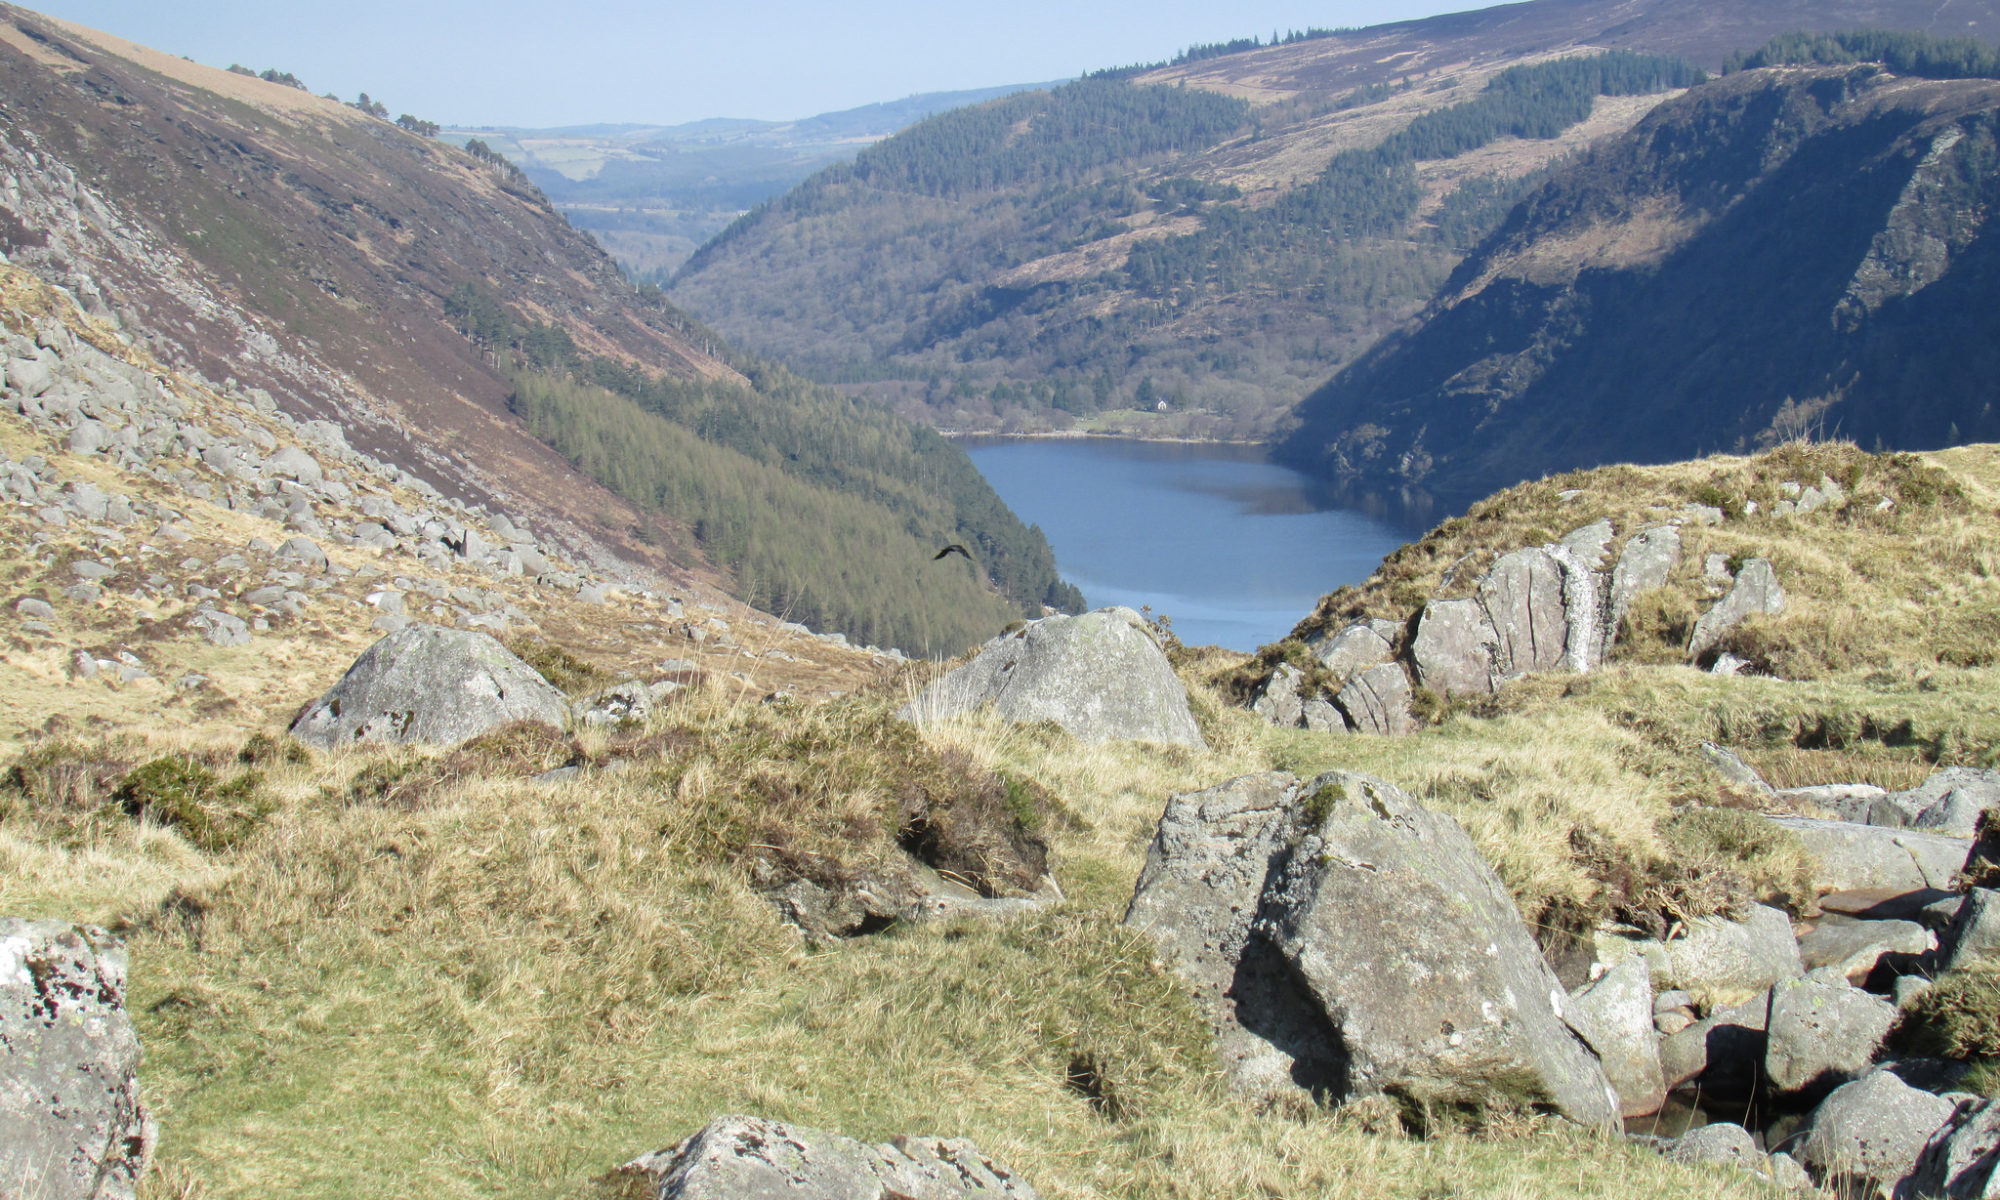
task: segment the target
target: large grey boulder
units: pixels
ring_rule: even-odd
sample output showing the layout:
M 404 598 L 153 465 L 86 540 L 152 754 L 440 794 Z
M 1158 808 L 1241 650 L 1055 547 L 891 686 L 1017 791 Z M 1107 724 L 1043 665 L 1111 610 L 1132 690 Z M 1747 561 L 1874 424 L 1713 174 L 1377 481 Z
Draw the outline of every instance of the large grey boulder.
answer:
M 1655 998 L 1648 966 L 1639 956 L 1630 956 L 1612 965 L 1602 977 L 1574 995 L 1566 1020 L 1596 1054 L 1620 1103 L 1620 1115 L 1627 1118 L 1649 1115 L 1659 1110 L 1667 1096 L 1655 1026 Z
M 1348 724 L 1357 732 L 1403 737 L 1416 731 L 1417 723 L 1411 711 L 1413 694 L 1407 674 L 1400 663 L 1388 662 L 1367 669 L 1354 676 L 1336 697 L 1336 705 L 1346 716 Z
M 683 1143 L 624 1163 L 619 1173 L 643 1182 L 657 1200 L 1036 1200 L 1033 1187 L 964 1139 L 903 1137 L 891 1143 L 871 1145 L 840 1135 L 747 1116 L 719 1116 Z
M 1478 586 L 1478 596 L 1496 635 L 1494 674 L 1503 681 L 1529 673 L 1552 670 L 1563 664 L 1570 641 L 1570 624 L 1565 601 L 1565 568 L 1548 549 L 1532 548 L 1514 551 L 1498 559 Z
M 124 1007 L 127 963 L 124 945 L 101 930 L 61 922 L 0 918 L 0 1194 L 50 1200 L 131 1200 L 152 1151 L 156 1131 L 139 1097 L 137 1075 L 142 1049 Z
M 1944 969 L 1968 966 L 1980 959 L 2000 959 L 2000 890 L 1973 888 L 1960 905 L 1956 915 L 1941 937 L 1942 965 Z
M 308 486 L 316 486 L 323 481 L 324 475 L 321 466 L 312 455 L 296 447 L 285 447 L 270 456 L 264 463 L 264 471 L 267 476 L 293 480 Z
M 1864 784 L 1827 784 L 1775 790 L 1774 796 L 1792 810 L 1811 816 L 1817 810 L 1834 820 L 1867 823 L 1872 806 L 1888 794 L 1882 787 Z
M 1480 603 L 1475 598 L 1428 602 L 1420 619 L 1411 650 L 1421 686 L 1447 696 L 1491 693 L 1494 689 L 1494 655 L 1499 638 Z
M 1802 959 L 1809 972 L 1822 968 L 1837 970 L 1848 981 L 1858 985 L 1865 983 L 1883 957 L 1891 955 L 1914 957 L 1935 948 L 1936 940 L 1927 929 L 1913 921 L 1889 919 L 1854 920 L 1828 914 L 1798 940 Z
M 1996 1200 L 2000 1195 L 2000 1101 L 1988 1100 L 1962 1111 L 1951 1125 L 1934 1134 L 1910 1180 L 1909 1195 L 1924 1197 L 1940 1197 L 1944 1200 Z
M 1767 1029 L 1766 1074 L 1770 1086 L 1779 1092 L 1788 1093 L 1830 1088 L 1858 1077 L 1868 1069 L 1899 1015 L 1895 1004 L 1851 986 L 1838 969 L 1821 968 L 1800 979 L 1781 982 L 1773 988 Z
M 1912 1175 L 1929 1139 L 1956 1114 L 1955 1101 L 1911 1087 L 1887 1070 L 1878 1070 L 1836 1089 L 1810 1116 L 1798 1157 L 1824 1186 L 1843 1181 L 1867 1182 L 1892 1195 Z
M 1870 807 L 1868 820 L 1873 824 L 1908 828 L 1968 838 L 1974 834 L 1980 813 L 1986 809 L 2000 807 L 2000 771 L 1955 767 L 1937 771 L 1922 784 L 1908 791 L 1886 794 Z
M 1749 617 L 1756 614 L 1775 614 L 1784 610 L 1785 598 L 1770 560 L 1754 557 L 1744 563 L 1727 595 L 1698 619 L 1691 636 L 1688 652 L 1690 658 L 1698 658 Z
M 1400 630 L 1392 621 L 1370 620 L 1350 624 L 1330 635 L 1321 635 L 1307 641 L 1315 658 L 1330 674 L 1335 685 L 1341 684 L 1358 672 L 1388 661 L 1394 654 L 1394 642 Z
M 1585 1126 L 1608 1126 L 1617 1121 L 1619 1102 L 1595 1056 L 1562 1022 L 1568 998 L 1530 935 L 1512 899 L 1462 828 L 1448 817 L 1423 809 L 1390 784 L 1350 772 L 1331 772 L 1301 789 L 1310 824 L 1266 886 L 1255 931 L 1279 949 L 1338 1032 L 1348 1055 L 1348 1090 L 1359 1093 L 1392 1093 L 1419 1102 L 1482 1104 L 1501 1098 L 1545 1103 Z
M 570 712 L 565 697 L 537 672 L 487 634 L 414 623 L 376 642 L 356 660 L 343 678 L 295 720 L 290 732 L 302 742 L 325 750 L 365 742 L 455 744 L 514 721 L 535 721 L 561 728 Z
M 1909 892 L 1927 888 L 1948 889 L 1964 864 L 1971 847 L 1970 839 L 1937 833 L 1850 822 L 1791 817 L 1773 817 L 1773 823 L 1797 835 L 1815 862 L 1818 887 L 1832 891 L 1875 890 Z
M 1189 707 L 1186 691 L 1137 612 L 1112 607 L 1076 617 L 1049 617 L 987 642 L 972 660 L 943 676 L 897 712 L 900 718 L 923 724 L 968 713 L 989 704 L 1002 719 L 1017 723 L 1052 721 L 1086 743 L 1131 740 L 1205 747 L 1205 743 Z
M 1150 936 L 1208 1013 L 1216 1031 L 1216 1052 L 1235 1090 L 1266 1100 L 1307 1092 L 1340 1090 L 1346 1060 L 1324 1015 L 1298 985 L 1276 948 L 1253 934 L 1253 922 L 1274 863 L 1290 844 L 1305 819 L 1298 802 L 1301 781 L 1288 773 L 1267 773 L 1240 777 L 1205 790 L 1171 796 L 1158 825 L 1124 922 Z
M 1805 971 L 1789 918 L 1782 910 L 1753 904 L 1743 919 L 1705 918 L 1690 922 L 1686 935 L 1667 942 L 1642 942 L 1633 947 L 1652 964 L 1655 986 L 1686 990 L 1709 1008 L 1733 1005 L 1760 994 L 1781 980 L 1800 977 Z
M 1608 634 L 1614 637 L 1634 598 L 1642 592 L 1664 586 L 1682 559 L 1682 542 L 1679 529 L 1671 524 L 1642 529 L 1627 541 L 1612 574 L 1607 617 Z

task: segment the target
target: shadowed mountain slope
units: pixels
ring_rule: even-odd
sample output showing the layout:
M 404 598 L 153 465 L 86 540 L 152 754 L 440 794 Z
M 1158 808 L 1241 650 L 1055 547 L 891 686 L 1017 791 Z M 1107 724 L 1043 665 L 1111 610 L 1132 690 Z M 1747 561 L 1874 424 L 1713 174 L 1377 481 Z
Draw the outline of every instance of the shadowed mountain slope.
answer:
M 1302 426 L 1281 447 L 1286 459 L 1322 474 L 1371 485 L 1414 486 L 1453 500 L 1540 474 L 1618 460 L 1660 462 L 1718 450 L 1739 452 L 1806 435 L 1839 435 L 1869 446 L 1924 448 L 2000 436 L 1991 395 L 2000 349 L 1992 298 L 2000 288 L 2000 242 L 1987 220 L 2000 196 L 1994 132 L 2000 127 L 2000 84 L 1988 79 L 1921 80 L 1855 66 L 1747 71 L 1707 85 L 1661 107 L 1629 135 L 1598 148 L 1533 194 L 1459 271 L 1417 327 L 1380 344 L 1301 405 Z

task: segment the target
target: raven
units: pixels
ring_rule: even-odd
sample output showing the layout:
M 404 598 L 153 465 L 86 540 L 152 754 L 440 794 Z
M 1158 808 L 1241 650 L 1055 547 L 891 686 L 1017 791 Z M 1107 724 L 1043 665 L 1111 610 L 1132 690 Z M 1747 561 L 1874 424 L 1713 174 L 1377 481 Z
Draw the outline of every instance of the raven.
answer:
M 951 554 L 956 553 L 964 557 L 970 562 L 972 558 L 968 551 L 962 545 L 952 544 L 942 549 L 934 556 L 933 561 L 939 561 Z

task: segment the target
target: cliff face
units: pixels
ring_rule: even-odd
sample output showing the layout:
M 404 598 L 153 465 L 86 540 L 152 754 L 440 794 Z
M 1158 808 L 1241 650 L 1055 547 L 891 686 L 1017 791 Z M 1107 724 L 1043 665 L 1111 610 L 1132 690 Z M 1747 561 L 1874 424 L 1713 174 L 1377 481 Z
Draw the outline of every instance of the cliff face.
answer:
M 2000 85 L 1988 80 L 1924 81 L 1862 67 L 1752 71 L 1715 81 L 1661 107 L 1630 133 L 1598 148 L 1532 195 L 1459 269 L 1414 326 L 1386 340 L 1307 399 L 1282 456 L 1313 472 L 1368 486 L 1409 486 L 1455 500 L 1547 473 L 1613 461 L 1661 462 L 1717 451 L 1744 451 L 1805 435 L 1843 436 L 1866 446 L 1928 448 L 2000 436 L 1990 385 L 2000 364 L 2000 319 L 1990 301 L 2000 286 L 2000 239 L 1987 220 L 2000 196 L 1995 133 L 2000 124 Z

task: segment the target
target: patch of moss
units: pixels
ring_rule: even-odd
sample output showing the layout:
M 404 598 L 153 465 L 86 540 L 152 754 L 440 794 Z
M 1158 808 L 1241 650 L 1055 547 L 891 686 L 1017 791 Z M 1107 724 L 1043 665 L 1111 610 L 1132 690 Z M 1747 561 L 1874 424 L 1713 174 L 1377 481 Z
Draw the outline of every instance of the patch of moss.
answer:
M 507 648 L 542 675 L 550 684 L 571 697 L 584 696 L 617 682 L 610 672 L 575 655 L 560 645 L 538 638 L 523 636 L 507 641 Z
M 2000 962 L 1986 960 L 1945 973 L 1905 1012 L 1892 1038 L 1897 1046 L 1911 1052 L 2000 1064 Z

